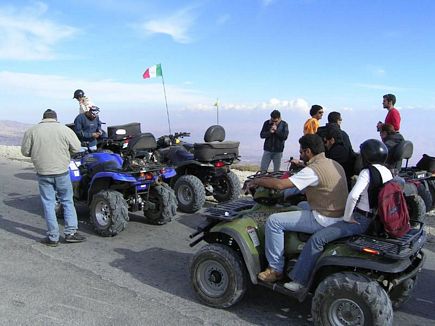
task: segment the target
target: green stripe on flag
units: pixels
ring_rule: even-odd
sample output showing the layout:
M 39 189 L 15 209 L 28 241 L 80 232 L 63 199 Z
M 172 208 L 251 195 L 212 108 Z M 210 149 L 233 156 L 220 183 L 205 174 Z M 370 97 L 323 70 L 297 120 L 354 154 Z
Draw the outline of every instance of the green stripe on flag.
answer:
M 157 64 L 156 67 L 156 77 L 158 76 L 162 76 L 162 71 L 161 64 Z

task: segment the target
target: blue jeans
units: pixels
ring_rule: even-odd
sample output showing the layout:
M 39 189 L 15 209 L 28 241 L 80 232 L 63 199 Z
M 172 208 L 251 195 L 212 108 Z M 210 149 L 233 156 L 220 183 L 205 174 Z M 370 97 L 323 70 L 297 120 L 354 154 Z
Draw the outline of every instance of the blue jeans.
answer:
M 303 210 L 271 214 L 266 223 L 265 230 L 265 241 L 266 257 L 271 268 L 278 272 L 282 273 L 284 268 L 284 231 L 292 231 L 308 233 L 312 234 L 320 230 L 324 227 L 317 222 L 307 202 L 302 202 L 297 205 Z
M 343 221 L 340 221 L 334 224 L 324 228 L 318 231 L 312 235 L 305 245 L 295 265 L 289 276 L 296 282 L 304 286 L 307 286 L 314 268 L 318 259 L 322 253 L 326 244 L 340 238 L 348 237 L 366 232 L 372 220 L 354 211 L 353 217 L 359 224 L 348 223 Z
M 44 212 L 44 214 L 48 230 L 47 235 L 51 241 L 59 241 L 59 228 L 55 211 L 56 195 L 64 210 L 64 219 L 65 223 L 64 228 L 64 234 L 67 235 L 74 234 L 78 227 L 78 222 L 73 200 L 73 191 L 68 172 L 64 175 L 58 176 L 48 176 L 38 175 L 39 190 Z
M 280 171 L 281 160 L 282 158 L 283 153 L 281 152 L 274 152 L 264 151 L 261 161 L 261 171 L 267 171 L 271 161 L 273 161 L 274 171 L 275 172 Z

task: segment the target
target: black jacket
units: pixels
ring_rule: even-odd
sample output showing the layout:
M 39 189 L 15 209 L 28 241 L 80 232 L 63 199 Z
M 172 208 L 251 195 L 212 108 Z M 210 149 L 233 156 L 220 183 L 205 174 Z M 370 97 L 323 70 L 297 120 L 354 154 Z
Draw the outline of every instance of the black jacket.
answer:
M 269 152 L 283 152 L 285 140 L 287 140 L 289 132 L 288 125 L 285 121 L 281 120 L 277 127 L 276 133 L 270 133 L 271 124 L 270 119 L 264 122 L 262 129 L 260 133 L 260 138 L 265 139 L 263 149 Z
M 343 130 L 340 127 L 337 123 L 327 123 L 326 125 L 318 128 L 317 133 L 322 139 L 324 138 L 326 134 L 326 130 L 328 125 L 333 125 L 337 126 L 340 130 L 342 138 L 343 144 L 345 147 L 349 149 L 350 153 L 354 154 L 354 152 L 351 144 L 350 139 L 347 133 Z

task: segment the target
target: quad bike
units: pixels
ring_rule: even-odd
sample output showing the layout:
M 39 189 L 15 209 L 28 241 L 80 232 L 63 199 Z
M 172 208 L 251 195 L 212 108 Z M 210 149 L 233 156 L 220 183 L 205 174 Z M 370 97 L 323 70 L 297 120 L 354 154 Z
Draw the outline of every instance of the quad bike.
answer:
M 178 175 L 171 180 L 170 185 L 175 191 L 178 202 L 178 207 L 182 212 L 189 213 L 193 213 L 201 209 L 205 202 L 206 196 L 211 195 L 219 202 L 224 202 L 233 200 L 238 198 L 240 194 L 240 182 L 235 173 L 230 170 L 230 167 L 233 162 L 238 160 L 238 152 L 239 142 L 231 141 L 224 141 L 225 135 L 225 130 L 220 125 L 215 125 L 208 128 L 204 137 L 204 143 L 196 143 L 192 144 L 184 142 L 179 138 L 190 136 L 190 133 L 184 132 L 161 136 L 157 141 L 158 147 L 155 153 L 158 161 L 164 164 L 174 166 Z
M 203 241 L 207 243 L 194 256 L 191 262 L 190 271 L 192 285 L 202 303 L 217 308 L 228 308 L 241 300 L 250 284 L 258 285 L 297 299 L 301 302 L 309 295 L 313 293 L 312 314 L 315 325 L 392 325 L 393 309 L 397 308 L 409 298 L 425 259 L 425 254 L 422 248 L 426 238 L 422 222 L 415 222 L 413 227 L 406 235 L 399 239 L 387 238 L 371 234 L 366 234 L 337 240 L 328 244 L 316 264 L 306 290 L 293 292 L 286 289 L 281 281 L 272 284 L 263 282 L 257 278 L 258 273 L 266 268 L 264 224 L 268 216 L 273 213 L 295 210 L 298 206 L 286 205 L 282 198 L 282 192 L 278 191 L 258 188 L 252 199 L 248 197 L 208 208 L 203 214 L 206 220 L 191 237 L 193 241 L 190 246 L 194 246 Z M 285 232 L 285 267 L 286 275 L 291 270 L 303 247 L 311 235 L 297 232 Z M 278 172 L 270 177 L 282 177 Z
M 176 215 L 176 199 L 173 190 L 162 179 L 168 180 L 176 174 L 174 169 L 165 167 L 151 161 L 152 151 L 156 146 L 155 138 L 147 134 L 141 134 L 132 137 L 126 148 L 122 149 L 121 154 L 116 154 L 109 151 L 86 152 L 78 154 L 72 158 L 69 167 L 70 176 L 73 186 L 75 201 L 85 202 L 90 207 L 90 219 L 97 233 L 103 236 L 114 236 L 125 228 L 129 219 L 128 211 L 132 212 L 142 210 L 146 219 L 149 223 L 162 225 L 170 221 Z
M 429 156 L 425 154 L 415 167 L 408 167 L 408 160 L 412 157 L 413 151 L 413 142 L 405 140 L 394 148 L 393 155 L 393 160 L 396 162 L 393 171 L 395 172 L 406 181 L 404 190 L 408 204 L 415 215 L 417 215 L 419 220 L 424 219 L 426 213 L 435 207 L 435 178 L 433 175 L 433 171 L 435 171 L 435 158 Z M 402 166 L 402 161 L 405 160 L 405 166 Z

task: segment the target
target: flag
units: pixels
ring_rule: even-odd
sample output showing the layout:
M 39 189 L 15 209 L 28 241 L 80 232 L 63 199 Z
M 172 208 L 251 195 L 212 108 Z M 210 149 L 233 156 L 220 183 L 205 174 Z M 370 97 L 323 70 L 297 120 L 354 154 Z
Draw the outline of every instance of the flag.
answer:
M 218 98 L 214 104 L 214 105 L 217 109 L 219 106 L 219 100 Z
M 162 71 L 161 64 L 158 64 L 151 67 L 150 67 L 144 72 L 143 77 L 145 79 L 150 78 L 161 77 L 162 75 Z

